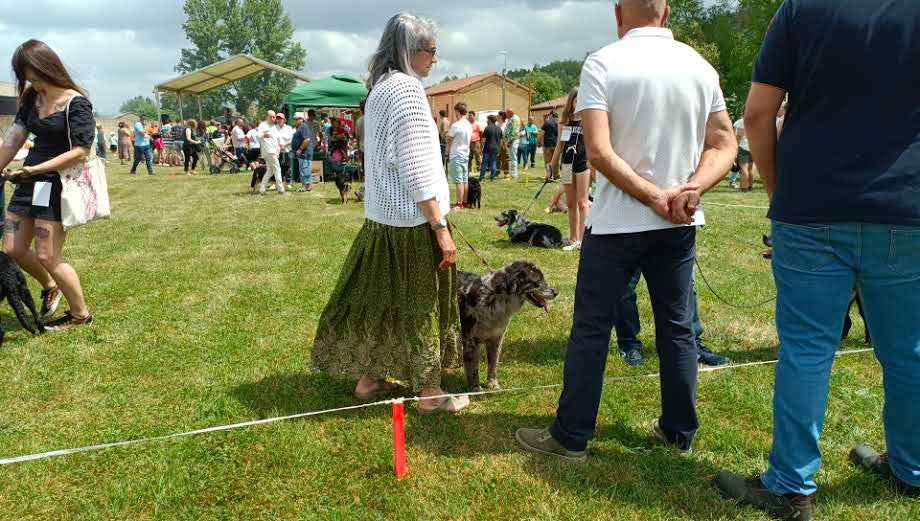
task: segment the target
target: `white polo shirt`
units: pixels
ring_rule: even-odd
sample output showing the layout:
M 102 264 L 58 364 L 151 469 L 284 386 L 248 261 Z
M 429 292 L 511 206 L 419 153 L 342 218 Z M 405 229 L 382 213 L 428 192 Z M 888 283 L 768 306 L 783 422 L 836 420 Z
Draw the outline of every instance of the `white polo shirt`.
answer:
M 703 151 L 706 127 L 710 113 L 727 110 L 716 70 L 691 47 L 676 41 L 669 29 L 645 27 L 631 30 L 621 39 L 589 56 L 583 66 L 576 112 L 597 108 L 609 113 L 612 148 L 636 173 L 663 189 L 671 188 L 685 183 L 696 171 Z M 613 234 L 632 233 L 678 227 L 670 222 L 599 175 L 594 202 L 587 223 L 593 234 Z M 695 216 L 694 225 L 706 224 L 701 204 Z
M 276 125 L 267 123 L 265 120 L 258 127 L 262 158 L 266 155 L 276 155 L 280 154 L 280 145 L 279 141 L 280 135 L 280 130 Z
M 448 137 L 452 138 L 449 157 L 451 160 L 456 159 L 468 160 L 470 153 L 470 145 L 472 134 L 472 126 L 465 117 L 463 117 L 451 125 L 448 133 Z

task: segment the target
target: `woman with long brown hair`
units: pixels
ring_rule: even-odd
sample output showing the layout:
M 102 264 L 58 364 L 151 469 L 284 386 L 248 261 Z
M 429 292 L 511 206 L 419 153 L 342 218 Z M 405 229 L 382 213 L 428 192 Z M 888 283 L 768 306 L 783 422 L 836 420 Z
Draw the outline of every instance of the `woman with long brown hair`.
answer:
M 29 40 L 17 48 L 12 59 L 12 66 L 17 80 L 19 109 L 14 123 L 0 146 L 0 166 L 4 179 L 11 181 L 16 187 L 10 202 L 3 238 L 4 251 L 15 259 L 21 267 L 36 279 L 43 287 L 41 313 L 44 320 L 51 320 L 63 295 L 71 309 L 61 317 L 46 324 L 48 330 L 63 330 L 74 326 L 90 324 L 93 320 L 85 302 L 79 277 L 73 267 L 66 263 L 61 255 L 67 235 L 62 226 L 61 183 L 59 171 L 79 163 L 87 157 L 95 137 L 95 125 L 92 107 L 83 90 L 76 84 L 55 52 L 42 41 Z M 20 169 L 12 172 L 5 169 L 31 132 L 38 137 Z
M 563 112 L 560 127 L 560 136 L 557 142 L 552 161 L 552 173 L 558 173 L 565 189 L 570 230 L 570 245 L 565 247 L 566 252 L 580 249 L 583 234 L 589 208 L 588 194 L 591 182 L 590 170 L 581 125 L 581 119 L 575 112 L 578 90 L 577 86 L 570 90 Z

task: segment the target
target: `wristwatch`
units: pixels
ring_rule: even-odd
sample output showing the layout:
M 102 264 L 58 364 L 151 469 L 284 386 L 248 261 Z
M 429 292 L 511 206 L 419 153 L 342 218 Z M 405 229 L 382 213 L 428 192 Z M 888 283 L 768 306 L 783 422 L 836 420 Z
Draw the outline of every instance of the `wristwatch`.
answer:
M 436 222 L 438 223 L 432 224 L 430 225 L 432 230 L 436 232 L 447 228 L 448 226 L 447 220 L 443 216 Z

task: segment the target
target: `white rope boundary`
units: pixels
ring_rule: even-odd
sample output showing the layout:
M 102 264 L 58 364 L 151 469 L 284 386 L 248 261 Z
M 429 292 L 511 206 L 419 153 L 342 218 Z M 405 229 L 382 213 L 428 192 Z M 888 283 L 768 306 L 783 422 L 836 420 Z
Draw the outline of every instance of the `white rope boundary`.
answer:
M 714 202 L 704 200 L 703 203 L 704 207 L 708 205 L 714 206 L 734 208 L 756 209 L 759 210 L 768 210 L 771 208 L 768 206 L 744 205 L 740 204 L 734 204 Z
M 562 388 L 562 384 L 550 384 L 540 386 L 490 390 L 476 392 L 447 394 L 425 397 L 408 397 L 309 412 L 230 424 L 171 434 L 71 448 L 48 451 L 0 459 L 0 466 L 4 466 L 81 453 L 96 452 L 113 448 L 164 441 L 179 438 L 232 430 L 309 417 L 386 405 L 397 403 L 469 396 L 480 396 L 504 393 L 530 392 L 540 390 L 557 389 Z M 777 360 L 764 361 L 703 368 L 699 370 L 701 374 L 743 368 L 777 364 Z M 658 373 L 620 376 L 605 378 L 604 383 L 660 378 Z M 835 358 L 845 356 L 866 353 L 874 350 L 870 348 L 836 352 Z

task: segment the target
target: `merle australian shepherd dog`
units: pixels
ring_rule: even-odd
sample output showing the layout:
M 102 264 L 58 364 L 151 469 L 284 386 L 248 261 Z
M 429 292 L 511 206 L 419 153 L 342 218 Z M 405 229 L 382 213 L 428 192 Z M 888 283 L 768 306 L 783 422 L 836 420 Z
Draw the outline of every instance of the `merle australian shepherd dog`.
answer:
M 552 225 L 532 222 L 528 221 L 514 209 L 509 209 L 495 217 L 498 227 L 506 227 L 511 243 L 526 244 L 531 246 L 547 248 L 559 248 L 563 246 L 562 232 Z
M 6 298 L 21 325 L 32 334 L 41 333 L 45 331 L 41 318 L 37 311 L 32 297 L 27 286 L 23 272 L 13 259 L 4 253 L 0 252 L 0 300 Z M 34 319 L 34 328 L 26 316 L 23 304 L 27 307 Z M 0 346 L 2 346 L 5 331 L 0 324 Z
M 497 371 L 503 338 L 513 315 L 528 301 L 538 308 L 548 310 L 548 302 L 557 296 L 557 291 L 545 281 L 543 273 L 531 262 L 517 261 L 494 272 L 481 276 L 464 272 L 458 273 L 458 293 L 461 321 L 464 365 L 469 390 L 475 392 L 481 390 L 479 378 L 480 346 L 486 346 L 488 369 L 486 387 L 492 389 L 499 389 Z

